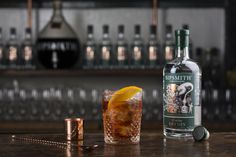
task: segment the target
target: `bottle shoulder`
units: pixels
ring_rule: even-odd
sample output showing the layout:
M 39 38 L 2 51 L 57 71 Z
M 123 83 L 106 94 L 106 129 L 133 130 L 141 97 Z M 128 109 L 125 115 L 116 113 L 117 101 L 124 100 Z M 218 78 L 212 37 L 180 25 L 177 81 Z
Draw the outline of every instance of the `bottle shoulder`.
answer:
M 128 45 L 128 41 L 124 38 L 120 39 L 118 38 L 116 45 L 119 46 L 127 46 Z
M 163 69 L 163 73 L 196 73 L 201 74 L 202 72 L 200 67 L 196 62 L 191 59 L 185 59 L 177 58 L 169 62 L 165 65 Z
M 33 44 L 32 40 L 28 39 L 26 39 L 20 44 L 23 45 L 33 45 Z
M 100 41 L 100 45 L 104 46 L 105 45 L 112 45 L 112 42 L 110 38 L 104 38 Z
M 160 45 L 158 41 L 148 41 L 147 45 L 149 46 L 153 46 L 160 47 Z
M 165 43 L 163 44 L 168 45 L 174 45 L 174 41 L 173 38 L 166 38 Z
M 95 46 L 96 45 L 96 41 L 93 39 L 87 39 L 87 42 L 86 40 L 85 45 L 90 46 Z
M 140 37 L 138 38 L 135 37 L 133 40 L 132 44 L 135 45 L 143 45 L 144 43 L 143 38 Z
M 18 46 L 18 44 L 15 38 L 14 40 L 11 39 L 7 41 L 6 46 L 8 47 L 13 45 Z
M 56 24 L 54 18 L 52 18 L 40 32 L 38 36 L 38 38 L 76 38 L 77 40 L 77 36 L 74 30 L 73 29 L 67 22 L 63 17 L 58 24 L 58 21 Z

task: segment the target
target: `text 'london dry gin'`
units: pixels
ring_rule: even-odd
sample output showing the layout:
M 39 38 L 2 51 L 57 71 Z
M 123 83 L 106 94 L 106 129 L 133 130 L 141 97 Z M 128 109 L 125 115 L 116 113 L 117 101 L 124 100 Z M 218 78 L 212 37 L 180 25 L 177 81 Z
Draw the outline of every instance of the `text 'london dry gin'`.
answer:
M 201 125 L 201 103 L 200 99 L 201 85 L 201 71 L 199 67 L 196 62 L 192 61 L 189 57 L 189 30 L 184 29 L 175 31 L 176 45 L 176 49 L 177 55 L 175 59 L 170 62 L 166 64 L 163 70 L 163 117 L 164 135 L 168 137 L 185 137 L 192 136 L 192 132 L 195 126 Z

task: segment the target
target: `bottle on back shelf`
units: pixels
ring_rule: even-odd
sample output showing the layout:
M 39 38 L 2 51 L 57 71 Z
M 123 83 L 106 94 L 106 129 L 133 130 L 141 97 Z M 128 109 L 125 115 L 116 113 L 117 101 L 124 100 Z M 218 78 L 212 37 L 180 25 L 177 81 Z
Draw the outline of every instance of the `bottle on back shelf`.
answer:
M 134 33 L 134 37 L 133 42 L 131 48 L 131 67 L 136 68 L 142 68 L 144 64 L 144 44 L 143 40 L 141 36 L 141 29 L 140 25 L 135 25 Z
M 212 61 L 210 60 L 212 60 L 211 56 L 211 52 L 209 48 L 208 48 L 204 50 L 203 61 L 202 71 L 204 76 L 203 79 L 203 85 L 202 83 L 203 88 L 207 89 L 208 87 L 209 89 L 213 88 L 213 84 L 211 74 L 212 64 L 211 66 Z
M 83 64 L 84 68 L 95 68 L 96 58 L 96 46 L 94 38 L 94 34 L 93 27 L 92 25 L 88 25 L 87 30 L 87 40 L 84 46 L 83 60 Z
M 119 25 L 118 28 L 118 37 L 116 45 L 116 51 L 115 49 L 116 53 L 115 56 L 116 63 L 119 68 L 126 68 L 128 65 L 128 45 L 127 41 L 124 36 L 124 25 Z
M 68 23 L 63 15 L 62 8 L 62 0 L 54 0 L 52 1 L 53 7 L 53 14 L 50 20 L 38 35 L 37 44 L 37 55 L 38 59 L 42 65 L 46 68 L 51 69 L 67 69 L 73 67 L 77 62 L 78 58 L 80 55 L 80 43 L 75 31 L 72 28 Z
M 11 29 L 10 27 L 10 38 L 7 43 L 6 48 L 6 65 L 10 68 L 17 68 L 17 65 L 19 61 L 19 48 L 16 37 L 16 29 L 12 27 Z
M 147 59 L 147 63 L 150 68 L 154 68 L 158 66 L 159 64 L 160 66 L 160 53 L 159 44 L 157 38 L 157 29 L 155 25 L 151 25 L 150 28 L 150 33 L 149 40 L 147 46 L 148 55 Z
M 189 30 L 182 29 L 175 31 L 176 43 L 176 50 L 177 54 L 175 59 L 171 61 L 166 64 L 163 70 L 163 117 L 164 135 L 168 137 L 177 137 L 175 138 L 192 136 L 192 132 L 195 127 L 201 125 L 201 100 L 200 96 L 201 92 L 201 71 L 199 67 L 196 62 L 192 61 L 189 57 Z
M 4 49 L 4 45 L 2 37 L 2 29 L 0 26 L 0 69 L 5 69 L 5 62 Z
M 221 68 L 220 51 L 218 48 L 214 47 L 210 49 L 210 53 L 211 61 L 210 59 L 211 68 L 209 67 L 207 67 L 211 69 L 210 71 L 212 72 L 210 72 L 211 78 L 212 83 L 215 88 L 219 88 L 222 83 L 223 83 L 222 80 L 224 79 L 220 77 L 223 75 Z
M 191 38 L 189 40 L 189 54 L 190 58 L 193 58 L 193 53 L 194 55 L 193 49 L 194 51 L 193 46 L 193 42 Z M 190 30 L 189 27 L 189 25 L 187 24 L 183 24 L 182 27 L 182 29 Z
M 174 42 L 172 32 L 172 25 L 167 25 L 166 28 L 166 36 L 164 46 L 164 61 L 165 63 L 170 61 L 174 59 Z
M 194 60 L 196 60 L 197 63 L 202 67 L 203 67 L 203 51 L 204 51 L 201 47 L 197 47 L 195 51 L 195 55 Z
M 25 38 L 21 46 L 21 52 L 20 59 L 20 63 L 23 68 L 31 69 L 35 68 L 34 58 L 35 56 L 34 52 L 34 48 L 32 40 L 32 35 L 31 30 L 30 28 L 26 28 L 25 31 Z
M 100 44 L 100 62 L 101 68 L 109 68 L 111 66 L 112 62 L 112 44 L 111 40 L 109 36 L 109 27 L 108 25 L 104 25 L 103 28 L 103 35 L 102 40 Z

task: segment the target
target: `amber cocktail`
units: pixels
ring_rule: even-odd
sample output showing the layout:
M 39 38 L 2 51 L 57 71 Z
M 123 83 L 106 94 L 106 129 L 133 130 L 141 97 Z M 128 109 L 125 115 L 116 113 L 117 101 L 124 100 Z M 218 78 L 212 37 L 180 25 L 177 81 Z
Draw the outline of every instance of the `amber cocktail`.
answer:
M 140 139 L 141 122 L 142 110 L 142 89 L 137 87 L 132 86 L 130 87 L 126 87 L 114 92 L 114 91 L 105 90 L 104 92 L 103 99 L 103 115 L 104 135 L 104 139 L 106 143 L 111 144 L 134 144 L 139 143 Z

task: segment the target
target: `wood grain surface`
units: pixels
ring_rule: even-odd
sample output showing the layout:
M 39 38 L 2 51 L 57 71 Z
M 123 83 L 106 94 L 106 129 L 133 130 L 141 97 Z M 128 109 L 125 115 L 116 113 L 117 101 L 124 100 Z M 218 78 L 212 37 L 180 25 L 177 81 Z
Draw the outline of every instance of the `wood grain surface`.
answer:
M 168 139 L 163 136 L 162 133 L 147 133 L 149 132 L 141 134 L 141 140 L 140 144 L 136 145 L 110 145 L 104 144 L 103 139 L 103 134 L 99 133 L 94 133 L 86 134 L 84 140 L 79 142 L 88 145 L 93 144 L 97 144 L 100 146 L 94 150 L 90 152 L 84 152 L 79 149 L 66 146 L 52 145 L 45 143 L 39 143 L 12 139 L 10 134 L 4 134 L 0 135 L 0 156 L 17 157 L 36 157 L 40 156 L 44 157 L 48 156 L 49 157 L 71 157 L 86 156 L 107 157 L 111 156 L 124 157 L 156 157 L 154 156 L 163 157 L 183 157 L 203 157 L 207 156 L 220 157 L 232 157 L 236 155 L 236 132 L 229 132 L 211 133 L 209 140 L 202 142 L 196 142 L 192 139 Z M 62 142 L 66 142 L 62 134 L 17 134 L 16 137 L 32 137 L 38 139 L 50 140 L 55 141 Z

